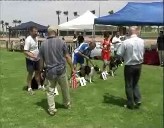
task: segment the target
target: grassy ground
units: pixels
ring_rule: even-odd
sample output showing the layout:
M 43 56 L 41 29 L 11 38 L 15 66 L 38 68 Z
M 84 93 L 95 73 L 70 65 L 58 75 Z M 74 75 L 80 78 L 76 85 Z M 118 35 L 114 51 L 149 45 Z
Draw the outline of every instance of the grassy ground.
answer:
M 25 86 L 26 72 L 24 55 L 21 53 L 7 52 L 4 50 L 0 50 L 0 83 L 1 107 L 0 128 L 163 128 L 163 95 L 162 76 L 162 72 L 163 72 L 161 67 L 151 66 L 144 65 L 141 77 L 140 84 L 142 96 L 143 106 L 138 110 L 134 110 L 134 111 L 123 108 L 123 105 L 125 101 L 124 83 L 123 76 L 123 67 L 119 68 L 117 72 L 117 76 L 114 78 L 109 77 L 107 81 L 102 81 L 97 75 L 95 78 L 95 83 L 89 84 L 85 87 L 80 87 L 77 89 L 71 89 L 70 93 L 72 98 L 72 109 L 68 110 L 61 108 L 61 93 L 56 98 L 58 113 L 53 117 L 48 115 L 47 110 L 47 105 L 46 96 L 44 92 L 40 91 L 36 91 L 36 94 L 32 96 L 28 95 L 26 91 L 22 88 Z M 94 63 L 101 64 L 100 62 L 96 62 Z M 104 94 L 106 97 L 104 101 Z

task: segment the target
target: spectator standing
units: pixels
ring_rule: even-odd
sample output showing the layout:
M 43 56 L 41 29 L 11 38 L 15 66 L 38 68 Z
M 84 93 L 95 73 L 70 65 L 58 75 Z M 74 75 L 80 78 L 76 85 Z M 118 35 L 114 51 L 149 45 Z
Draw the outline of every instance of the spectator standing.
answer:
M 139 31 L 138 27 L 134 26 L 132 26 L 129 31 L 130 37 L 130 38 L 124 41 L 119 48 L 117 52 L 117 56 L 118 55 L 124 58 L 125 67 L 124 68 L 125 87 L 126 97 L 127 95 L 127 101 L 126 105 L 123 106 L 126 107 L 130 109 L 133 109 L 134 107 L 139 108 L 139 107 L 141 104 L 141 96 L 138 83 L 140 78 L 141 70 L 143 61 L 144 51 L 144 40 L 138 37 L 137 35 L 139 32 Z
M 158 38 L 157 39 L 157 43 L 159 56 L 160 64 L 163 68 L 164 66 L 164 35 L 163 31 L 160 31 L 160 34 Z
M 66 45 L 63 40 L 59 39 L 57 35 L 57 30 L 55 27 L 51 26 L 48 29 L 48 37 L 45 41 L 41 46 L 39 54 L 40 54 L 40 71 L 42 71 L 45 63 L 46 71 L 46 78 L 48 81 L 47 92 L 48 110 L 50 115 L 54 115 L 57 111 L 56 107 L 55 106 L 54 95 L 55 97 L 55 87 L 57 86 L 57 82 L 60 85 L 62 93 L 63 99 L 63 104 L 65 108 L 70 108 L 70 97 L 68 81 L 66 71 L 66 60 L 69 65 L 71 69 L 72 72 L 74 72 L 73 67 L 72 61 L 70 56 L 68 52 L 68 49 Z

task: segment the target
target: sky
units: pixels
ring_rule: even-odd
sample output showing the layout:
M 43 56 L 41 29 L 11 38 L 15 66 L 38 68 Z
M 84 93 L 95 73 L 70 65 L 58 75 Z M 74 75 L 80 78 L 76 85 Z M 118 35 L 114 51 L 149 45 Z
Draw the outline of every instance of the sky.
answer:
M 57 25 L 58 21 L 56 13 L 57 10 L 66 11 L 70 12 L 69 13 L 69 20 L 75 18 L 73 14 L 73 12 L 77 11 L 79 15 L 83 14 L 85 11 L 90 10 L 95 10 L 96 12 L 95 16 L 99 16 L 99 4 L 100 6 L 100 16 L 108 15 L 108 11 L 113 10 L 115 12 L 123 8 L 129 1 L 136 2 L 145 2 L 162 1 L 160 0 L 134 0 L 118 0 L 98 1 L 50 1 L 8 1 L 0 0 L 0 20 L 4 20 L 5 22 L 9 22 L 10 26 L 11 26 L 15 25 L 11 22 L 15 19 L 20 20 L 23 22 L 33 21 L 43 25 Z M 59 23 L 63 23 L 66 22 L 66 17 L 62 12 L 60 16 L 61 22 Z

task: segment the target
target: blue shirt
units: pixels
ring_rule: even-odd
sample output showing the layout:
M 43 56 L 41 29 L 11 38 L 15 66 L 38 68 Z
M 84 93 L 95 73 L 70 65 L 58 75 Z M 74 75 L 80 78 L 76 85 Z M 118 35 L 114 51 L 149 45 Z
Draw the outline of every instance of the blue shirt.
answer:
M 91 51 L 89 48 L 89 44 L 84 42 L 83 43 L 82 42 L 78 48 L 74 50 L 74 52 L 76 55 L 80 55 L 77 53 L 80 52 L 85 55 L 88 56 L 90 55 Z

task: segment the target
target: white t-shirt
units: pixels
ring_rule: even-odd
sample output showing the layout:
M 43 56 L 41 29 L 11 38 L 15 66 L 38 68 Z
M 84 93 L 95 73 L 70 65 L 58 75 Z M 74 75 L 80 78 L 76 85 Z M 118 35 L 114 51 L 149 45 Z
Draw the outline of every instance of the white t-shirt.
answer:
M 36 56 L 38 56 L 39 52 L 38 45 L 38 41 L 37 36 L 35 40 L 30 36 L 28 36 L 25 41 L 24 50 L 28 51 L 32 53 Z M 39 58 L 39 56 L 37 60 L 34 60 L 33 58 L 29 57 L 26 57 L 29 59 L 35 61 L 39 60 Z
M 112 43 L 115 43 L 117 44 L 114 44 L 114 50 L 117 51 L 119 46 L 121 45 L 121 41 L 119 36 L 119 38 L 115 36 L 114 38 L 113 36 Z M 115 42 L 120 42 L 118 43 Z

